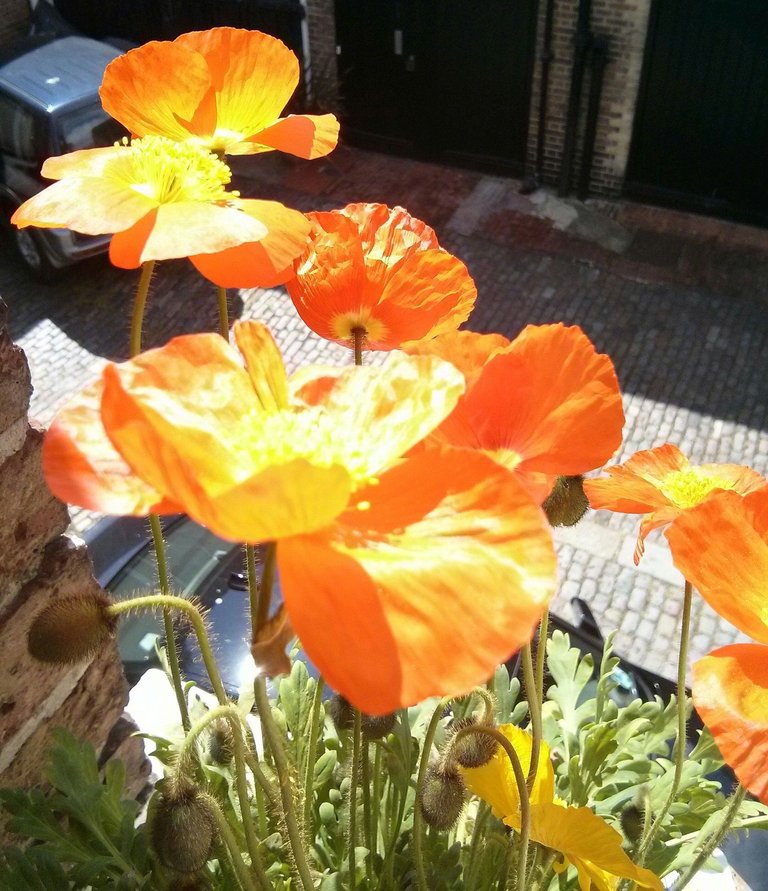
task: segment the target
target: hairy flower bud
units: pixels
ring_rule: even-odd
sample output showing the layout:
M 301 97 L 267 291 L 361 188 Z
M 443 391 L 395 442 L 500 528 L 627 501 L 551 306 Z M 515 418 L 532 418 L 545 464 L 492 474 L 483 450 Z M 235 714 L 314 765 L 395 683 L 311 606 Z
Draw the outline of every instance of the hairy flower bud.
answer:
M 387 735 L 395 725 L 395 715 L 391 713 L 379 716 L 372 716 L 361 712 L 361 727 L 363 738 L 368 741 L 379 739 Z M 351 731 L 354 725 L 354 708 L 341 694 L 335 694 L 327 706 L 332 719 L 338 730 Z
M 168 868 L 183 873 L 193 873 L 204 867 L 211 855 L 215 837 L 216 818 L 212 806 L 207 797 L 194 787 L 187 787 L 172 793 L 159 793 L 160 799 L 153 811 L 151 827 L 152 845 L 161 863 Z
M 562 476 L 558 477 L 552 490 L 543 503 L 542 508 L 552 526 L 573 526 L 583 517 L 589 507 L 589 502 L 584 492 L 583 485 L 583 476 Z
M 212 760 L 219 765 L 228 765 L 232 760 L 234 756 L 234 741 L 232 729 L 229 721 L 224 719 L 213 722 L 209 744 L 209 753 Z
M 450 758 L 464 768 L 478 768 L 489 762 L 495 753 L 499 745 L 496 739 L 490 735 L 481 731 L 473 732 L 467 732 L 458 737 L 458 732 L 467 728 L 484 727 L 492 726 L 475 717 L 470 717 L 454 722 L 453 726 L 454 736 L 450 744 Z
M 428 768 L 425 775 L 421 792 L 421 809 L 425 822 L 430 826 L 439 830 L 448 830 L 456 823 L 463 809 L 465 788 L 463 781 L 457 769 L 452 766 L 448 767 L 432 767 Z
M 630 804 L 622 810 L 620 817 L 621 826 L 627 840 L 634 844 L 638 842 L 642 836 L 644 819 L 641 809 L 635 804 Z
M 60 664 L 70 664 L 88 659 L 113 635 L 118 620 L 106 611 L 113 601 L 105 595 L 88 593 L 57 599 L 47 606 L 33 621 L 28 634 L 28 650 L 33 657 L 41 661 Z

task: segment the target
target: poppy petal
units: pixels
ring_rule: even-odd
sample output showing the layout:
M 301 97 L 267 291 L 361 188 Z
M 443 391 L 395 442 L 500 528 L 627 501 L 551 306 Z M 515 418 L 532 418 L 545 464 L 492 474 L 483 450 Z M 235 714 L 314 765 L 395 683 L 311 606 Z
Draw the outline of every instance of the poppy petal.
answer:
M 579 874 L 580 887 L 589 889 L 591 882 L 602 891 L 614 891 L 616 877 L 629 878 L 641 887 L 662 891 L 663 887 L 659 878 L 649 870 L 635 865 L 622 849 L 622 836 L 591 810 L 586 807 L 565 807 L 552 803 L 534 804 L 531 809 L 531 840 L 564 854 L 575 866 Z
M 357 493 L 356 506 L 346 512 L 329 531 L 282 541 L 277 551 L 285 601 L 293 624 L 307 652 L 331 686 L 368 714 L 382 714 L 431 696 L 462 692 L 487 678 L 497 664 L 528 641 L 554 588 L 555 563 L 552 542 L 541 513 L 511 476 L 481 454 L 431 450 L 405 460 L 381 476 L 379 483 Z
M 382 368 L 370 366 L 346 368 L 336 374 L 320 369 L 313 373 L 323 381 L 320 385 L 312 385 L 310 370 L 296 379 L 304 383 L 299 391 L 293 390 L 295 397 L 311 404 L 323 405 L 333 416 L 339 429 L 344 431 L 345 450 L 349 456 L 349 467 L 355 466 L 358 478 L 367 479 L 388 466 L 426 436 L 454 407 L 464 388 L 464 382 L 459 372 L 449 364 L 432 357 L 410 357 L 395 354 Z
M 596 479 L 588 479 L 584 481 L 584 490 L 593 509 L 602 509 L 625 513 L 646 513 L 660 508 L 671 507 L 671 502 L 666 498 L 655 484 L 639 476 L 628 467 L 629 461 L 624 465 L 605 468 L 609 477 Z M 643 454 L 638 452 L 634 457 Z
M 432 340 L 406 344 L 403 349 L 410 354 L 435 355 L 449 362 L 459 369 L 465 377 L 469 391 L 481 374 L 484 366 L 494 355 L 510 345 L 509 339 L 498 333 L 482 334 L 471 331 L 456 331 L 444 334 Z
M 239 209 L 266 227 L 266 234 L 258 241 L 250 241 L 217 253 L 195 254 L 189 258 L 201 274 L 221 287 L 231 288 L 271 287 L 285 282 L 294 275 L 292 263 L 305 249 L 310 229 L 310 223 L 306 216 L 297 211 L 287 208 L 278 202 L 254 200 L 240 200 L 237 205 Z
M 69 228 L 85 234 L 95 235 L 112 233 L 128 229 L 144 217 L 156 207 L 156 202 L 116 180 L 89 176 L 81 177 L 77 176 L 56 181 L 23 203 L 12 216 L 11 222 L 21 228 L 31 225 L 42 228 Z
M 41 169 L 41 175 L 46 178 L 58 180 L 70 175 L 99 177 L 116 159 L 124 155 L 126 148 L 122 145 L 79 150 L 64 155 L 51 157 L 45 160 Z
M 103 386 L 100 380 L 81 391 L 57 416 L 46 433 L 42 456 L 43 470 L 48 486 L 57 497 L 68 503 L 107 514 L 144 516 L 149 513 L 172 513 L 180 511 L 178 506 L 162 498 L 161 494 L 136 476 L 114 448 L 105 431 L 101 420 L 100 407 Z
M 145 245 L 156 224 L 158 207 L 155 207 L 133 226 L 121 232 L 115 233 L 110 241 L 109 256 L 111 263 L 118 268 L 127 269 L 136 269 L 142 264 L 142 257 Z
M 269 329 L 263 324 L 248 320 L 236 322 L 233 329 L 237 346 L 244 359 L 253 388 L 262 408 L 266 411 L 275 411 L 288 406 L 288 386 L 284 363 L 276 343 Z
M 160 205 L 157 209 L 157 216 L 155 224 L 145 243 L 141 256 L 141 261 L 178 258 L 201 253 L 216 253 L 248 241 L 260 241 L 267 233 L 267 227 L 257 219 L 233 207 L 214 204 L 189 202 L 179 202 Z
M 291 115 L 260 131 L 250 138 L 249 142 L 286 152 L 305 159 L 314 159 L 328 154 L 337 146 L 339 131 L 339 122 L 332 113 L 323 115 Z M 245 154 L 242 144 L 237 153 Z
M 705 501 L 681 514 L 666 532 L 675 565 L 696 588 L 716 612 L 743 632 L 761 643 L 768 644 L 768 535 L 761 535 L 754 525 L 752 504 L 764 510 L 768 502 L 768 488 L 744 499 L 734 492 L 724 491 L 713 494 Z
M 181 142 L 189 138 L 190 130 L 185 123 L 191 120 L 210 87 L 210 73 L 203 57 L 178 42 L 151 41 L 118 57 L 107 66 L 99 93 L 104 110 L 136 136 L 159 135 Z
M 490 805 L 495 816 L 520 831 L 520 797 L 512 764 L 506 751 L 499 746 L 489 762 L 479 768 L 462 768 L 461 773 L 470 792 L 481 798 Z M 554 773 L 548 744 L 542 739 L 535 780 L 530 793 L 530 804 L 551 803 L 554 799 Z M 519 759 L 523 774 L 527 777 L 531 761 L 532 749 L 532 735 L 514 725 L 506 724 L 497 728 L 508 739 Z
M 764 803 L 768 805 L 768 648 L 757 644 L 737 644 L 720 648 L 694 664 L 692 687 L 695 708 L 710 731 L 722 755 L 744 787 Z

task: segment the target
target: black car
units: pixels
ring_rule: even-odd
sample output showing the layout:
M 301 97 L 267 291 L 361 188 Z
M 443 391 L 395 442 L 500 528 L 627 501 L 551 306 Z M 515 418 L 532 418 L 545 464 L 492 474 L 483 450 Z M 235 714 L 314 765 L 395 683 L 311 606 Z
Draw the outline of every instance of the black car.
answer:
M 50 184 L 39 172 L 46 158 L 78 150 L 111 145 L 125 135 L 125 130 L 102 110 L 98 92 L 105 66 L 122 52 L 113 46 L 81 36 L 71 35 L 59 38 L 40 36 L 28 38 L 0 54 L 0 202 L 3 224 L 21 261 L 32 274 L 43 280 L 53 278 L 58 269 L 107 250 L 110 236 L 85 236 L 63 229 L 16 228 L 8 221 L 18 206 Z

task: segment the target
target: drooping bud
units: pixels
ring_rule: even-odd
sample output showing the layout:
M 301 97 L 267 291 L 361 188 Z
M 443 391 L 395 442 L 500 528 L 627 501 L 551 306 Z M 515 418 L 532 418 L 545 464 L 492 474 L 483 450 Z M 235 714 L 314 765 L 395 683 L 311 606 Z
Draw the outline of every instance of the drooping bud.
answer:
M 363 738 L 368 741 L 379 739 L 388 734 L 394 726 L 396 718 L 394 714 L 389 714 L 378 716 L 372 716 L 361 712 L 361 727 Z M 351 731 L 354 726 L 354 708 L 341 694 L 336 694 L 330 700 L 328 706 L 329 713 L 337 729 L 341 731 Z
M 440 766 L 427 768 L 421 792 L 421 809 L 425 822 L 430 826 L 439 830 L 447 830 L 453 827 L 461 814 L 464 804 L 465 785 L 457 769 L 452 766 L 445 767 Z
M 643 831 L 644 818 L 641 809 L 635 804 L 630 804 L 622 810 L 620 817 L 620 821 L 622 829 L 627 840 L 634 844 L 640 841 Z
M 107 610 L 113 601 L 102 593 L 90 593 L 61 598 L 52 602 L 33 621 L 28 634 L 28 650 L 33 657 L 43 662 L 66 664 L 87 660 L 113 636 L 117 623 L 117 618 L 110 615 Z
M 552 526 L 573 526 L 583 517 L 589 507 L 589 502 L 584 492 L 583 485 L 583 476 L 559 476 L 556 481 L 551 492 L 542 504 L 542 508 Z
M 482 766 L 490 761 L 498 748 L 498 742 L 494 737 L 481 731 L 463 733 L 459 737 L 458 732 L 467 728 L 484 727 L 492 726 L 475 717 L 471 717 L 456 721 L 453 725 L 454 736 L 450 744 L 450 758 L 465 768 L 474 768 Z
M 229 721 L 224 719 L 213 722 L 209 744 L 209 753 L 212 760 L 216 763 L 225 766 L 231 762 L 234 756 L 234 741 L 232 729 Z
M 216 817 L 208 797 L 195 788 L 190 786 L 170 793 L 159 793 L 160 799 L 153 811 L 151 827 L 152 845 L 161 863 L 168 868 L 183 873 L 193 873 L 204 867 L 211 855 L 215 837 Z

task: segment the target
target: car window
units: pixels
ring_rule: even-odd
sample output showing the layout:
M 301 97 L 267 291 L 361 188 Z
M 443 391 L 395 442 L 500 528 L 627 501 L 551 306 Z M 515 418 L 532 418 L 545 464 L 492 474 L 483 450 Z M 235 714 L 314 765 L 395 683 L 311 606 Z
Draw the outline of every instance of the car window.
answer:
M 124 128 L 106 114 L 100 106 L 95 104 L 83 106 L 60 115 L 58 122 L 59 149 L 61 153 L 65 153 L 86 148 L 110 146 L 127 134 Z
M 0 94 L 0 149 L 4 153 L 20 160 L 33 162 L 38 160 L 39 151 L 35 144 L 35 116 L 16 101 Z

